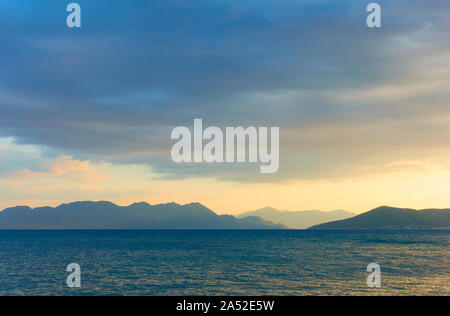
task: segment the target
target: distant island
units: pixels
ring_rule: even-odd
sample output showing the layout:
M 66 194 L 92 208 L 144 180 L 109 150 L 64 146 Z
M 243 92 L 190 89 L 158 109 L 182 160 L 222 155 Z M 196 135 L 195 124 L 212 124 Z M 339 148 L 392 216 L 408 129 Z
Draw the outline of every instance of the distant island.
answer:
M 450 209 L 428 209 L 422 210 L 406 209 L 383 206 L 348 219 L 331 222 L 313 226 L 309 229 L 322 230 L 346 230 L 350 229 L 369 230 L 377 230 L 422 229 L 450 229 Z
M 250 216 L 255 216 L 271 222 L 281 224 L 291 229 L 306 229 L 312 226 L 333 221 L 346 219 L 355 216 L 356 214 L 342 210 L 338 210 L 327 212 L 315 210 L 303 211 L 280 211 L 272 207 L 266 207 L 258 210 L 245 212 L 236 216 L 238 218 L 244 218 Z
M 194 203 L 183 205 L 172 203 L 153 205 L 145 203 L 135 203 L 129 206 L 122 207 L 109 202 L 76 202 L 68 204 L 63 204 L 55 208 L 51 207 L 31 208 L 23 206 L 8 208 L 0 213 L 0 229 L 280 229 L 287 228 L 282 225 L 265 221 L 258 217 L 247 217 L 238 219 L 230 215 L 218 215 L 211 210 L 199 203 Z
M 106 201 L 96 202 L 87 201 L 64 204 L 57 207 L 46 207 L 32 208 L 25 206 L 12 207 L 0 212 L 0 229 L 190 229 L 194 230 L 201 229 L 239 229 L 243 230 L 256 229 L 299 229 L 308 228 L 312 230 L 388 230 L 421 229 L 450 229 L 450 209 L 439 210 L 435 209 L 418 210 L 397 208 L 385 206 L 377 208 L 363 214 L 357 215 L 344 211 L 323 212 L 317 211 L 290 212 L 277 210 L 272 208 L 266 208 L 241 214 L 236 217 L 229 215 L 219 215 L 208 208 L 199 203 L 193 203 L 182 205 L 174 203 L 151 205 L 144 202 L 132 204 L 128 206 L 120 206 Z M 315 222 L 323 222 L 317 225 L 311 224 Z M 337 220 L 333 219 L 342 217 L 346 219 Z

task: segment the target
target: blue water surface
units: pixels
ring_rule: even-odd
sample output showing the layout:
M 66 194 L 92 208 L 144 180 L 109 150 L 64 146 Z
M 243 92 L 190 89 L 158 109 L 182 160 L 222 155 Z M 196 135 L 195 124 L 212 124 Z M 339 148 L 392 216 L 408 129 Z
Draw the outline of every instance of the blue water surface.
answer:
M 450 295 L 450 231 L 392 231 L 388 232 L 348 231 L 255 230 L 249 231 L 156 231 L 0 231 L 0 295 L 381 295 Z M 77 262 L 81 267 L 81 288 L 69 288 L 66 284 L 66 265 Z M 381 265 L 382 283 L 380 288 L 369 288 L 366 283 L 368 263 L 374 263 Z

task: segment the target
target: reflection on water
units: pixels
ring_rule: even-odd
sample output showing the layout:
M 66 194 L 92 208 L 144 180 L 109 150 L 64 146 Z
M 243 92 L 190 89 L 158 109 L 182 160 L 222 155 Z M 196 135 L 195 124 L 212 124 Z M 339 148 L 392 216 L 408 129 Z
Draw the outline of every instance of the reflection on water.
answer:
M 359 232 L 355 231 L 339 232 L 303 231 L 0 231 L 0 295 L 216 295 L 371 295 L 375 294 L 416 295 L 450 295 L 450 231 Z M 66 266 L 73 262 L 81 264 L 82 288 L 72 290 L 66 286 Z M 368 288 L 366 282 L 368 264 L 373 262 L 380 264 L 382 273 L 382 287 L 377 289 Z

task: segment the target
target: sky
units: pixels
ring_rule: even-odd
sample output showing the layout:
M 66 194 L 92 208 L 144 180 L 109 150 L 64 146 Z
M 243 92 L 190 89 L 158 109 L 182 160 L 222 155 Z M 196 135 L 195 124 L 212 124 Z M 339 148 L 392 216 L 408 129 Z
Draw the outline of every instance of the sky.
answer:
M 446 0 L 400 0 L 378 1 L 382 9 L 382 28 L 368 28 L 366 22 L 368 1 L 278 0 L 119 1 L 115 0 L 78 1 L 82 10 L 82 28 L 66 27 L 66 2 L 59 0 L 1 0 L 0 8 L 0 209 L 17 205 L 42 206 L 81 200 L 108 200 L 124 206 L 138 200 L 154 204 L 174 201 L 180 203 L 200 202 L 218 213 L 234 214 L 267 206 L 295 211 L 315 209 L 327 211 L 341 209 L 360 213 L 382 205 L 417 208 L 450 207 L 450 56 L 450 3 Z M 171 130 L 178 126 L 192 126 L 194 118 L 202 118 L 204 126 L 280 126 L 280 170 L 273 174 L 260 174 L 258 164 L 175 164 L 171 159 Z

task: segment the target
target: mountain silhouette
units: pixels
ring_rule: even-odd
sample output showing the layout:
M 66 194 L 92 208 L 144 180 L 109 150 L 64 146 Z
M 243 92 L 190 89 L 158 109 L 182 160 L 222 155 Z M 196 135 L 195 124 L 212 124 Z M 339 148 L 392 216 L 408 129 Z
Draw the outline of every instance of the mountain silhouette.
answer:
M 406 209 L 383 206 L 345 220 L 335 221 L 314 226 L 309 229 L 325 230 L 332 229 L 377 229 L 381 230 L 396 229 L 450 229 L 450 209 L 444 209 L 440 210 L 436 209 L 428 209 L 422 210 Z
M 341 210 L 326 212 L 313 210 L 309 211 L 299 211 L 295 212 L 291 211 L 280 211 L 271 207 L 266 207 L 258 210 L 246 212 L 236 216 L 239 218 L 250 216 L 256 216 L 268 221 L 275 223 L 279 223 L 291 229 L 305 229 L 315 225 L 338 220 L 346 219 L 355 216 L 356 214 Z
M 229 215 L 218 215 L 211 210 L 199 203 L 194 203 L 183 205 L 172 203 L 153 205 L 144 202 L 122 207 L 109 202 L 88 202 L 76 202 L 68 204 L 63 204 L 55 208 L 51 207 L 41 207 L 33 209 L 23 206 L 8 208 L 0 213 L 0 229 L 269 229 L 286 228 L 281 225 L 265 221 L 258 217 L 247 217 L 238 219 Z

